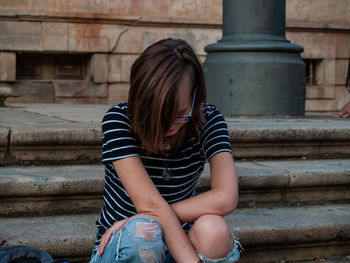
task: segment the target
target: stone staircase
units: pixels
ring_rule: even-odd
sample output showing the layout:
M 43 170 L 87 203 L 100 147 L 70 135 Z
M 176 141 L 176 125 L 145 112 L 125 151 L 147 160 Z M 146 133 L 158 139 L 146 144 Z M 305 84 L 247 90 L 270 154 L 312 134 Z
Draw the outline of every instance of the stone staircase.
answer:
M 350 124 L 348 120 L 332 120 L 323 118 L 309 117 L 297 119 L 256 119 L 246 118 L 228 119 L 233 153 L 235 158 L 239 177 L 240 197 L 238 208 L 227 219 L 232 229 L 240 239 L 245 249 L 239 262 L 330 262 L 350 262 L 350 223 Z M 66 258 L 73 262 L 88 262 L 95 237 L 95 224 L 102 206 L 103 180 L 103 167 L 98 161 L 100 154 L 101 134 L 98 122 L 87 122 L 63 119 L 57 116 L 39 114 L 19 109 L 0 108 L 0 246 L 24 244 L 45 249 L 56 258 Z M 208 189 L 210 180 L 207 168 L 200 180 L 197 188 L 200 193 Z

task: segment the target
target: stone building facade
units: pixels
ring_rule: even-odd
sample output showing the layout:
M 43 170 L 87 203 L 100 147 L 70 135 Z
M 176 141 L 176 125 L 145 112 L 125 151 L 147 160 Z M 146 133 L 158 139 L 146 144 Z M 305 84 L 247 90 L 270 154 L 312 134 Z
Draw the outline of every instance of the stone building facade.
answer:
M 221 39 L 222 7 L 222 0 L 51 0 L 0 0 L 0 85 L 12 87 L 12 96 L 7 101 L 16 102 L 98 103 L 114 104 L 127 99 L 130 66 L 143 49 L 157 40 L 168 37 L 186 39 L 196 50 L 204 62 L 205 56 L 204 47 Z M 302 55 L 307 67 L 307 94 L 306 109 L 308 113 L 333 112 L 340 108 L 350 97 L 345 88 L 346 70 L 350 55 L 350 0 L 286 0 L 287 39 L 303 46 L 305 50 Z

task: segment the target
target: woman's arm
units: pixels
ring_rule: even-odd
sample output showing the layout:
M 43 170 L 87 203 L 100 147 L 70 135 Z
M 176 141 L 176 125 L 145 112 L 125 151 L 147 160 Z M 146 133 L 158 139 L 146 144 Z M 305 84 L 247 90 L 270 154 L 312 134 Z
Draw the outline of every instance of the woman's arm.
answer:
M 186 262 L 184 263 L 198 262 L 199 259 L 193 247 L 187 237 L 175 213 L 168 203 L 163 199 L 147 173 L 139 157 L 129 157 L 112 162 L 116 171 L 125 189 L 129 195 L 138 213 L 141 213 L 149 215 L 159 221 L 162 227 L 164 240 L 171 254 L 177 262 Z
M 230 152 L 222 152 L 213 156 L 210 160 L 211 190 L 210 190 L 192 198 L 188 199 L 172 204 L 172 207 L 178 218 L 181 222 L 190 222 L 195 220 L 205 214 L 216 214 L 224 216 L 230 213 L 235 209 L 238 202 L 238 183 L 235 165 L 232 156 Z

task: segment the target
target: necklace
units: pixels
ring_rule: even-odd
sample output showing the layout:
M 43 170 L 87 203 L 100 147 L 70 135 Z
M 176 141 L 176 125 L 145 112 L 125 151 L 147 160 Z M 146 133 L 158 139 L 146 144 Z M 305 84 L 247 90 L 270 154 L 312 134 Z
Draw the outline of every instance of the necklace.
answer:
M 164 142 L 165 150 L 165 154 L 164 152 L 165 157 L 165 161 L 163 157 L 163 163 L 165 167 L 162 173 L 162 178 L 167 181 L 169 181 L 170 180 L 172 175 L 168 167 L 169 165 L 169 152 L 171 148 L 169 143 L 167 139 L 166 138 Z

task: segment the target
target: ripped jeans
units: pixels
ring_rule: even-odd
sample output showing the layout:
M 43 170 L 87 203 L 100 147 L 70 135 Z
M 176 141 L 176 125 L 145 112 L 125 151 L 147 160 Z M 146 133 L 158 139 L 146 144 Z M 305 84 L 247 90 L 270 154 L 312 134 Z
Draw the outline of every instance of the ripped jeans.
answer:
M 169 253 L 167 253 L 167 249 L 162 239 L 162 232 L 160 224 L 154 219 L 143 217 L 138 217 L 127 222 L 123 228 L 113 234 L 102 256 L 101 257 L 97 255 L 98 247 L 94 250 L 91 258 L 90 263 L 122 263 L 126 262 L 131 263 L 143 262 L 148 263 L 171 263 L 175 262 Z M 235 240 L 234 247 L 232 251 L 224 258 L 220 259 L 208 259 L 198 253 L 199 257 L 207 263 L 216 263 L 235 262 L 239 260 L 241 246 L 238 241 Z

